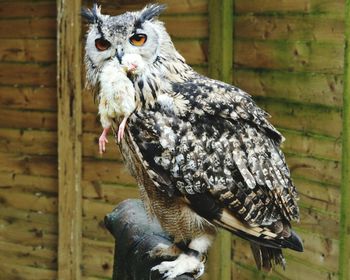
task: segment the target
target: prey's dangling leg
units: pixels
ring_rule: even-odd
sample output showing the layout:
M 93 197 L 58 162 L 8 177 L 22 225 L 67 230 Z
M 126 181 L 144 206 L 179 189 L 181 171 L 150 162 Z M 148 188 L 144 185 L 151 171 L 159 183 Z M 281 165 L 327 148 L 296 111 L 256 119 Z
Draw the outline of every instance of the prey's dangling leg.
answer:
M 124 132 L 126 124 L 128 117 L 124 117 L 124 118 L 120 124 L 118 129 L 118 133 L 117 140 L 119 144 L 121 140 L 124 136 Z
M 99 153 L 102 154 L 106 151 L 106 143 L 108 143 L 107 135 L 110 128 L 111 127 L 105 127 L 103 131 L 99 138 Z

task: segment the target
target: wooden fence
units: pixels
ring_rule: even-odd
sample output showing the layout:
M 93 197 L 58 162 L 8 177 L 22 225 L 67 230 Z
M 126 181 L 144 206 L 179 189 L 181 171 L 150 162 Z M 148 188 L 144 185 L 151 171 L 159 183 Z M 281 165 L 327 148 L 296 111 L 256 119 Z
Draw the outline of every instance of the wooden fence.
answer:
M 127 172 L 112 139 L 103 158 L 98 155 L 97 142 L 101 130 L 92 96 L 83 89 L 82 44 L 86 30 L 79 17 L 80 5 L 91 7 L 93 0 L 74 1 L 62 0 L 1 0 L 0 15 L 0 266 L 0 279 L 106 279 L 111 278 L 114 246 L 112 238 L 103 225 L 103 217 L 119 202 L 130 197 L 139 197 L 133 178 Z M 205 279 L 350 279 L 349 266 L 349 200 L 349 132 L 348 128 L 349 114 L 349 55 L 343 51 L 349 43 L 350 27 L 344 14 L 350 15 L 348 0 L 167 0 L 168 10 L 161 16 L 178 49 L 192 66 L 201 73 L 233 83 L 253 95 L 255 100 L 272 115 L 272 121 L 287 138 L 283 147 L 300 194 L 301 223 L 294 225 L 305 243 L 305 253 L 287 252 L 287 271 L 278 269 L 269 275 L 257 271 L 247 243 L 226 233 L 221 233 L 211 254 Z M 115 14 L 143 7 L 147 0 L 101 0 L 103 13 Z M 340 163 L 343 152 L 343 169 Z

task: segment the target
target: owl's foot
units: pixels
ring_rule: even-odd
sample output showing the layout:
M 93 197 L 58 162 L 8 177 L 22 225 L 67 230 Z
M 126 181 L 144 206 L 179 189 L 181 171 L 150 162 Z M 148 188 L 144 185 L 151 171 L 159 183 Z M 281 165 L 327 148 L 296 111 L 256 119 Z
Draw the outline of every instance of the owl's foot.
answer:
M 127 118 L 128 117 L 124 117 L 124 118 L 120 124 L 118 129 L 118 133 L 117 138 L 118 143 L 120 143 L 122 138 L 124 137 L 124 132 L 126 124 Z
M 164 261 L 158 265 L 153 267 L 151 271 L 157 270 L 163 275 L 164 279 L 169 280 L 175 278 L 180 275 L 187 274 L 191 274 L 196 279 L 200 277 L 204 273 L 205 265 L 204 267 L 205 259 L 206 258 L 202 258 L 200 253 L 199 256 L 185 254 L 181 254 L 176 260 L 172 261 Z
M 102 133 L 99 138 L 99 153 L 102 154 L 106 151 L 106 143 L 108 143 L 107 134 L 109 130 L 109 128 L 104 128 L 103 132 Z

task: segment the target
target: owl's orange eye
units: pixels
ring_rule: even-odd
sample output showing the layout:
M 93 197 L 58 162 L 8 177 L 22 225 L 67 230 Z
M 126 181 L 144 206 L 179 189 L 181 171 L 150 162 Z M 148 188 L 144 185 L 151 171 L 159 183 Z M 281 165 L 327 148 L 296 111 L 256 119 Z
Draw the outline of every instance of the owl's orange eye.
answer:
M 108 40 L 101 38 L 99 38 L 95 40 L 95 44 L 96 48 L 100 51 L 104 51 L 110 48 L 111 44 Z
M 129 38 L 130 43 L 135 46 L 140 46 L 144 45 L 147 40 L 147 36 L 145 34 L 141 34 L 141 33 L 139 34 L 135 34 Z

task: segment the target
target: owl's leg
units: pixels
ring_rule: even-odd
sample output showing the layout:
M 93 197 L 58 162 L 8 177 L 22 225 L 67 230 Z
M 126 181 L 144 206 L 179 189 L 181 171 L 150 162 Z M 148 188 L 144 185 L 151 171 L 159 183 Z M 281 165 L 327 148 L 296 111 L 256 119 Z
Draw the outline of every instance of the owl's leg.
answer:
M 110 128 L 111 127 L 105 127 L 103 131 L 99 138 L 99 153 L 102 154 L 103 154 L 104 151 L 105 153 L 106 147 L 106 143 L 108 143 L 107 134 Z
M 196 279 L 200 277 L 204 272 L 204 264 L 206 260 L 206 255 L 207 251 L 211 244 L 213 240 L 213 236 L 204 234 L 196 238 L 191 241 L 186 252 L 179 255 L 177 259 L 173 261 L 165 261 L 158 265 L 152 268 L 152 270 L 157 270 L 167 279 L 172 279 L 180 275 L 187 273 L 193 274 Z
M 168 245 L 161 243 L 160 243 L 147 253 L 151 258 L 170 257 L 178 257 L 182 252 L 182 251 L 179 247 L 174 244 Z
M 124 118 L 120 124 L 118 130 L 118 134 L 117 139 L 119 144 L 121 140 L 124 136 L 124 132 L 126 124 L 126 122 L 128 118 L 129 117 L 124 117 Z

